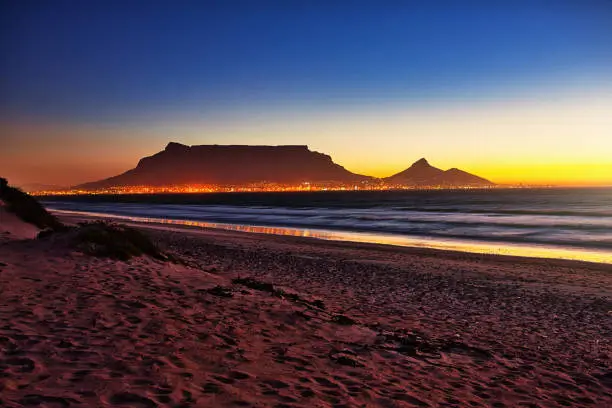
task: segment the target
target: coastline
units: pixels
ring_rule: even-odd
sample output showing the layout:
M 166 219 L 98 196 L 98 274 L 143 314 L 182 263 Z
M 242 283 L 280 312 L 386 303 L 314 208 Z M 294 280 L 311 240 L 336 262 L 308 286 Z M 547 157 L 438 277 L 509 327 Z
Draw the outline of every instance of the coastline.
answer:
M 241 224 L 189 220 L 157 218 L 62 210 L 50 210 L 61 217 L 89 220 L 94 219 L 106 219 L 141 226 L 170 226 L 192 229 L 233 231 L 269 235 L 290 236 L 321 240 L 331 242 L 345 242 L 355 244 L 370 244 L 438 251 L 476 254 L 491 256 L 534 259 L 564 260 L 608 264 L 612 264 L 612 251 L 555 246 L 533 245 L 491 241 L 489 242 L 452 239 L 444 239 L 422 236 L 408 236 L 397 234 L 373 233 L 331 229 Z

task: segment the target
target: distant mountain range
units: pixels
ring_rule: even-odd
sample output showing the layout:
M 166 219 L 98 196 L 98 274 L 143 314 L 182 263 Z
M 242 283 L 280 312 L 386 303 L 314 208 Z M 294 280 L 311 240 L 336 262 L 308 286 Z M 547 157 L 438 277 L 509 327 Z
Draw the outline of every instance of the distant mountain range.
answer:
M 422 158 L 403 171 L 394 175 L 384 179 L 389 184 L 397 185 L 426 186 L 440 186 L 447 187 L 460 186 L 483 187 L 495 185 L 491 181 L 456 168 L 452 168 L 445 171 L 430 165 L 426 159 Z
M 309 150 L 305 145 L 268 146 L 212 145 L 188 146 L 171 141 L 164 150 L 148 157 L 141 159 L 135 168 L 119 175 L 102 180 L 83 184 L 75 188 L 91 190 L 113 187 L 134 186 L 209 185 L 243 185 L 260 182 L 280 183 L 284 184 L 308 182 L 315 183 L 348 183 L 373 182 L 379 180 L 372 177 L 356 174 L 333 162 L 330 156 Z M 421 159 L 404 171 L 382 180 L 388 184 L 420 186 L 490 186 L 494 184 L 489 181 L 458 169 L 444 171 L 431 166 L 425 159 Z

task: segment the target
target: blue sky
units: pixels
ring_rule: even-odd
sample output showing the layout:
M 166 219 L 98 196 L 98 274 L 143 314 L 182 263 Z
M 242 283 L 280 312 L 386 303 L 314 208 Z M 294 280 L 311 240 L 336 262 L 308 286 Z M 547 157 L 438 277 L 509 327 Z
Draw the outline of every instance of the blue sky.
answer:
M 467 104 L 524 99 L 549 102 L 561 96 L 569 97 L 595 92 L 600 99 L 612 88 L 612 1 L 415 2 L 405 1 L 199 1 L 1 1 L 0 5 L 0 51 L 4 57 L 0 65 L 0 119 L 7 129 L 26 123 L 59 126 L 111 126 L 125 129 L 139 128 L 137 139 L 145 139 L 146 129 L 153 122 L 172 132 L 191 126 L 184 139 L 198 144 L 196 128 L 206 135 L 212 120 L 217 129 L 223 120 L 248 122 L 249 117 L 258 116 L 258 126 L 278 126 L 278 122 L 299 116 L 303 120 L 337 112 L 340 119 L 348 111 L 357 117 L 387 107 L 446 109 Z M 230 134 L 214 133 L 216 143 L 224 143 L 224 138 L 244 143 L 277 141 L 234 131 Z M 161 142 L 161 137 L 151 128 L 152 139 Z M 303 134 L 306 144 L 317 135 Z M 82 138 L 96 138 L 83 131 Z M 202 143 L 213 142 L 203 135 Z

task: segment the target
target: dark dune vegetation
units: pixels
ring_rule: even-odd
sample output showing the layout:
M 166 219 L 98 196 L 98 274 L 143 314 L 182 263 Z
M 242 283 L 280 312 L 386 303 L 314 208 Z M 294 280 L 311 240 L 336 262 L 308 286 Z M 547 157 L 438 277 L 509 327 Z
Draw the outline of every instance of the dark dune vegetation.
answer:
M 41 229 L 61 230 L 64 226 L 56 217 L 51 214 L 33 197 L 19 189 L 8 185 L 8 181 L 4 178 L 0 178 L 0 200 L 4 202 L 7 210 L 13 213 L 25 222 L 32 224 Z
M 134 228 L 111 222 L 97 221 L 80 223 L 70 226 L 64 224 L 56 217 L 50 213 L 33 197 L 19 189 L 8 185 L 7 179 L 0 178 L 0 198 L 4 203 L 6 210 L 12 213 L 25 222 L 33 225 L 41 230 L 37 238 L 44 239 L 51 237 L 55 241 L 60 241 L 64 244 L 68 243 L 86 254 L 101 257 L 105 257 L 125 261 L 131 258 L 146 255 L 158 260 L 177 260 L 164 254 L 150 239 L 146 234 Z

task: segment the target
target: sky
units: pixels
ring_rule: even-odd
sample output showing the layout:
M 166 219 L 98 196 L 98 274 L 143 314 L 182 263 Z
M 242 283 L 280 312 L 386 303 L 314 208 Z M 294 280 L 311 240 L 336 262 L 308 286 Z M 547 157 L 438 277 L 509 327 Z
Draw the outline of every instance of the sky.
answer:
M 612 0 L 475 2 L 348 1 L 143 1 L 86 1 L 0 0 L 0 145 L 0 174 L 15 184 L 41 183 L 65 186 L 105 178 L 133 168 L 141 157 L 160 151 L 170 140 L 187 144 L 303 144 L 328 155 L 353 172 L 381 177 L 399 172 L 423 156 L 439 168 L 458 167 L 500 183 L 612 186 Z

